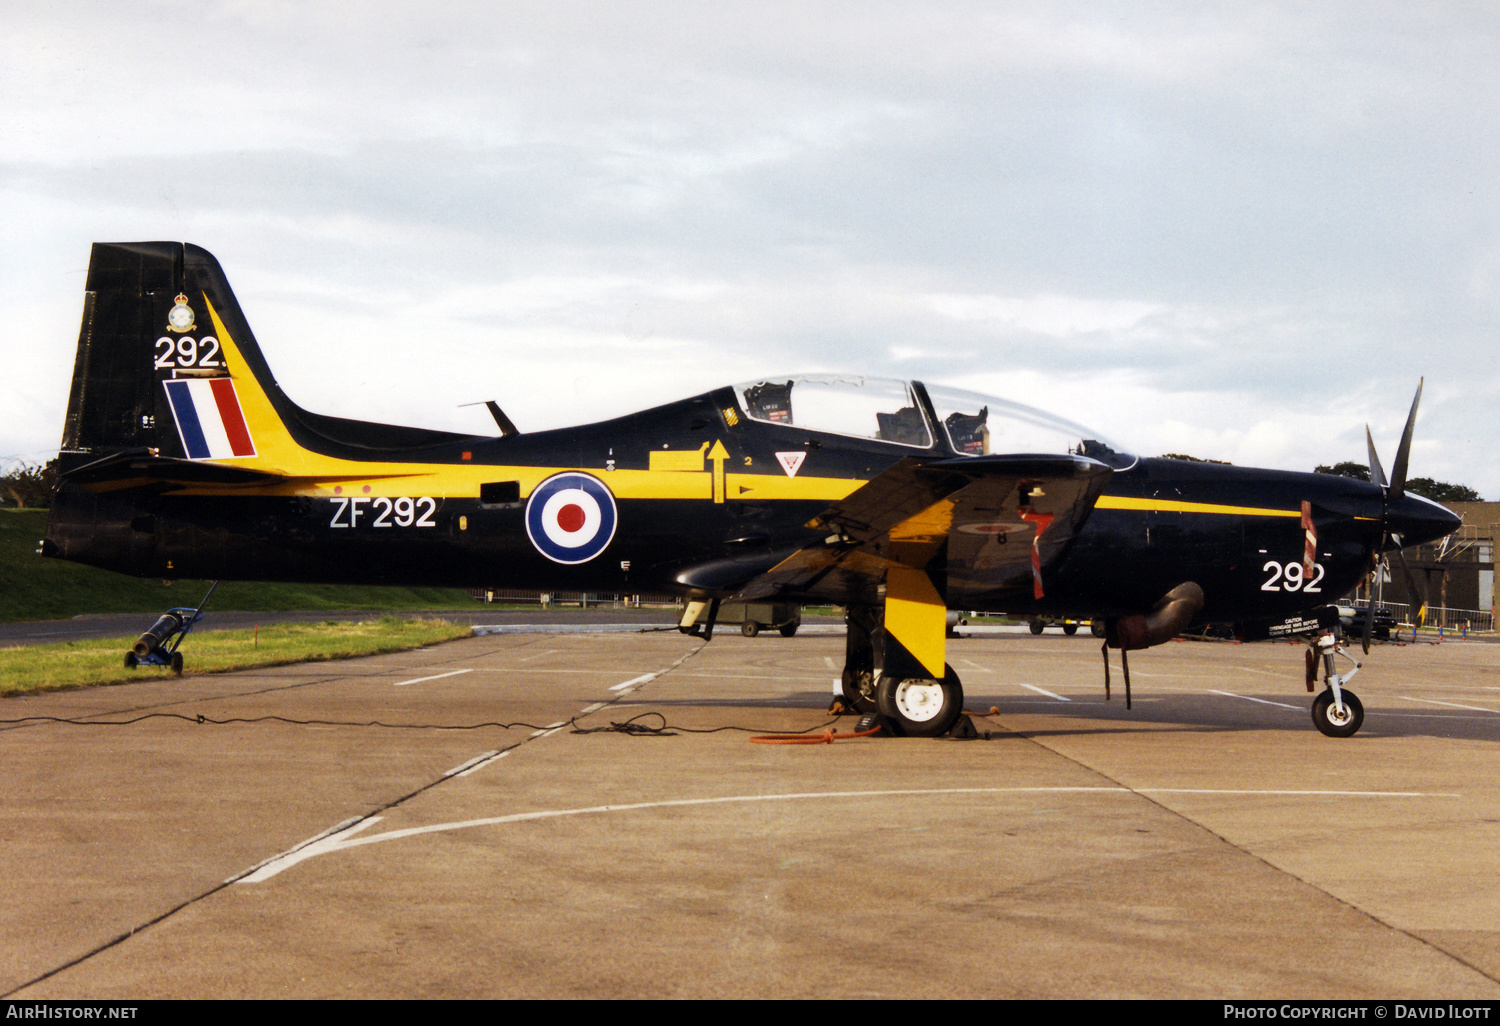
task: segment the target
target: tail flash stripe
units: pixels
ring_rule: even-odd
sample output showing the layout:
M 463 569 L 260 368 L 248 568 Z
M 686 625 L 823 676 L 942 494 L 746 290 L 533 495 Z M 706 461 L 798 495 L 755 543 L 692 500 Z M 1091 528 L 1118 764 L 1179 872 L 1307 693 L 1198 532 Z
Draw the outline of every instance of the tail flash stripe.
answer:
M 232 382 L 226 378 L 203 380 L 176 380 L 164 382 L 186 454 L 191 459 L 225 459 L 256 455 Z
M 217 378 L 210 381 L 213 398 L 220 414 L 230 448 L 235 457 L 256 456 L 255 450 L 231 380 L 227 378 Z
M 191 459 L 205 459 L 210 457 L 211 453 L 189 391 L 187 381 L 169 381 L 165 384 L 174 415 L 187 456 Z

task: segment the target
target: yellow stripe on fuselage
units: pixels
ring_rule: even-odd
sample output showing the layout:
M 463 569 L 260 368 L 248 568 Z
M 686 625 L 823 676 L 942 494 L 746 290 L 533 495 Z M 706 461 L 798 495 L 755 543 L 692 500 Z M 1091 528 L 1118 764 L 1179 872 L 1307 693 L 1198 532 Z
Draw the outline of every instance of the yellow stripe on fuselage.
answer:
M 275 483 L 237 487 L 184 487 L 178 494 L 249 495 L 360 495 L 393 497 L 423 495 L 447 498 L 478 498 L 481 483 L 515 479 L 524 498 L 546 479 L 560 472 L 580 469 L 601 479 L 617 499 L 713 500 L 713 471 L 691 472 L 675 467 L 686 467 L 690 456 L 703 466 L 703 452 L 672 454 L 676 461 L 653 454 L 653 469 L 643 470 L 499 465 L 369 461 L 347 460 L 310 451 L 295 441 L 247 365 L 219 315 L 204 295 L 257 455 L 214 461 L 219 464 L 280 474 L 283 479 Z M 780 473 L 752 474 L 725 473 L 725 490 L 727 499 L 837 501 L 864 484 L 864 480 L 807 476 L 789 478 Z
M 1095 509 L 1126 510 L 1144 512 L 1173 512 L 1248 516 L 1301 518 L 1300 509 L 1288 510 L 1159 499 L 1104 495 L 1099 498 L 1095 505 Z

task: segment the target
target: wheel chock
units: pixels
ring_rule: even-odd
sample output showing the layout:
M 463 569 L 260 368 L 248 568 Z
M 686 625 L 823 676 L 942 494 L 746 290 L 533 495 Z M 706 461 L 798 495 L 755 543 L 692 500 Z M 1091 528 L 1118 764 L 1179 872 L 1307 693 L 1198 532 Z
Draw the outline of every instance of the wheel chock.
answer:
M 962 714 L 950 729 L 947 736 L 957 740 L 970 740 L 979 738 L 979 734 L 973 724 L 971 717 L 967 714 Z

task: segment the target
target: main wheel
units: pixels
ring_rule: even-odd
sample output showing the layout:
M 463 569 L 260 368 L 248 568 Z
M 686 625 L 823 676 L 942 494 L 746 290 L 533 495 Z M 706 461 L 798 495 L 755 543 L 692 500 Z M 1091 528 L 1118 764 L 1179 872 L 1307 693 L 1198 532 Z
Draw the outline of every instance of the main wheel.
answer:
M 941 681 L 912 678 L 903 679 L 882 675 L 875 687 L 877 710 L 891 733 L 897 736 L 938 737 L 948 732 L 962 713 L 963 695 L 960 680 L 950 667 L 945 665 L 945 677 Z
M 876 711 L 876 688 L 872 670 L 856 670 L 846 667 L 841 678 L 841 691 L 847 707 L 863 715 Z
M 1046 627 L 1041 620 L 1034 619 L 1030 621 L 1029 628 L 1032 635 L 1041 635 Z
M 759 632 L 759 624 L 753 621 L 745 621 L 742 625 L 742 635 L 748 638 L 754 638 Z
M 791 623 L 783 624 L 779 629 L 780 634 L 784 637 L 790 638 L 795 635 L 800 624 L 796 621 Z
M 1355 734 L 1362 725 L 1364 713 L 1361 702 L 1351 691 L 1343 688 L 1341 695 L 1344 708 L 1342 714 L 1335 708 L 1332 690 L 1327 688 L 1314 699 L 1311 712 L 1313 721 L 1319 731 L 1329 737 L 1349 737 Z

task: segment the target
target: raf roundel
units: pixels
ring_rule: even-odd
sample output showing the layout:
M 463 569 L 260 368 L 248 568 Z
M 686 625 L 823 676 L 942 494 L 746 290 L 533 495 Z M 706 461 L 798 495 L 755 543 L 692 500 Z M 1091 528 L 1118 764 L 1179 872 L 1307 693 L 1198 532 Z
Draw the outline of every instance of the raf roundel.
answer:
M 547 558 L 562 564 L 578 564 L 591 560 L 603 552 L 614 536 L 618 519 L 613 496 L 604 484 L 592 476 L 576 472 L 564 472 L 546 479 L 532 493 L 528 500 L 525 517 L 526 530 L 533 545 Z

